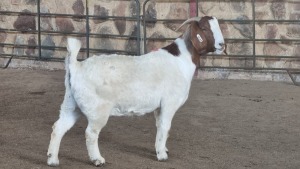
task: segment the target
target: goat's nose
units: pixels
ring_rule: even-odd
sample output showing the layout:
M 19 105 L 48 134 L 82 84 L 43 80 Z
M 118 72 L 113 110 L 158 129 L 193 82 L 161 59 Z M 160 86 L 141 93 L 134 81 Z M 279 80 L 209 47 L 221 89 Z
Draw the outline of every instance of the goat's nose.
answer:
M 219 44 L 222 48 L 225 44 L 223 43 L 219 43 Z

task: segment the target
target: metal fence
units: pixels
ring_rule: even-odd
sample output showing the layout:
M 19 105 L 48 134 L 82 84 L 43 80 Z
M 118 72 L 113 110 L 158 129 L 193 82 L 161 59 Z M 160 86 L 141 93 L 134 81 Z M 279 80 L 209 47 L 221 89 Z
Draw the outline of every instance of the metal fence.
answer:
M 98 16 L 89 14 L 89 1 L 85 0 L 85 14 L 83 15 L 68 14 L 58 13 L 45 13 L 41 12 L 41 0 L 37 0 L 36 11 L 38 12 L 22 12 L 8 11 L 0 10 L 0 15 L 11 16 L 34 16 L 37 21 L 37 30 L 4 29 L 0 27 L 0 33 L 3 32 L 10 34 L 19 34 L 17 33 L 33 34 L 37 36 L 38 41 L 36 45 L 26 45 L 10 43 L 0 43 L 0 47 L 7 48 L 32 48 L 38 50 L 37 55 L 21 55 L 12 53 L 8 54 L 0 53 L 0 58 L 6 58 L 7 61 L 2 68 L 7 68 L 11 62 L 13 58 L 17 59 L 34 60 L 59 61 L 63 61 L 63 58 L 59 57 L 55 57 L 47 58 L 42 57 L 42 50 L 57 50 L 66 51 L 66 47 L 60 46 L 44 46 L 42 43 L 42 35 L 57 35 L 79 37 L 85 37 L 86 41 L 86 46 L 83 46 L 80 51 L 85 53 L 88 58 L 91 52 L 96 53 L 96 52 L 103 53 L 117 53 L 131 55 L 140 55 L 140 50 L 135 51 L 117 50 L 99 49 L 91 48 L 89 43 L 91 37 L 102 38 L 119 38 L 123 39 L 136 40 L 137 48 L 140 49 L 141 38 L 140 37 L 140 25 L 141 20 L 140 15 L 140 4 L 138 0 L 134 0 L 136 4 L 136 16 Z M 137 30 L 135 35 L 125 35 L 93 33 L 90 32 L 90 20 L 123 20 L 136 22 Z M 43 17 L 58 18 L 56 17 L 65 18 L 80 19 L 85 21 L 86 29 L 84 33 L 72 31 L 73 32 L 65 31 L 47 31 L 41 29 L 41 20 Z
M 167 41 L 175 39 L 175 37 L 157 38 L 150 38 L 147 34 L 147 29 L 145 25 L 150 22 L 183 22 L 183 19 L 156 19 L 158 18 L 150 19 L 145 17 L 146 7 L 150 0 L 145 0 L 142 6 L 142 15 L 140 10 L 141 5 L 139 0 L 135 0 L 136 6 L 136 16 L 128 17 L 109 16 L 103 17 L 89 14 L 89 7 L 88 0 L 85 1 L 85 14 L 83 15 L 62 14 L 52 13 L 41 13 L 40 0 L 37 0 L 36 13 L 29 13 L 8 11 L 0 10 L 0 15 L 10 16 L 31 15 L 37 17 L 37 30 L 27 30 L 25 31 L 13 29 L 0 29 L 0 32 L 5 32 L 10 34 L 19 33 L 29 33 L 37 35 L 38 41 L 36 45 L 18 45 L 10 43 L 0 43 L 0 47 L 8 48 L 12 48 L 16 47 L 21 48 L 34 48 L 38 50 L 37 56 L 18 55 L 17 58 L 22 59 L 41 60 L 46 59 L 41 57 L 41 52 L 43 49 L 54 50 L 66 50 L 65 47 L 55 46 L 43 46 L 41 42 L 41 36 L 44 34 L 51 34 L 84 37 L 86 38 L 86 46 L 80 50 L 85 53 L 88 58 L 91 52 L 112 53 L 119 53 L 131 55 L 139 55 L 142 50 L 144 53 L 148 52 L 146 49 L 146 45 L 149 40 L 154 41 Z M 198 67 L 204 69 L 210 69 L 257 70 L 284 71 L 288 72 L 293 81 L 296 82 L 292 75 L 300 72 L 300 68 L 293 68 L 261 67 L 257 66 L 257 60 L 264 58 L 273 59 L 271 58 L 292 59 L 296 61 L 300 61 L 300 53 L 295 56 L 281 55 L 283 56 L 261 55 L 257 54 L 256 47 L 258 43 L 291 43 L 291 45 L 300 44 L 300 39 L 267 39 L 269 38 L 260 39 L 256 37 L 256 25 L 261 24 L 273 23 L 274 24 L 291 24 L 300 25 L 300 20 L 282 20 L 278 19 L 258 20 L 256 14 L 256 0 L 243 0 L 251 3 L 252 9 L 252 18 L 247 20 L 233 19 L 220 19 L 220 24 L 228 23 L 239 24 L 248 24 L 252 25 L 252 34 L 251 38 L 225 38 L 226 43 L 241 43 L 246 42 L 252 44 L 252 54 L 248 55 L 238 55 L 236 54 L 217 56 L 221 58 L 239 58 L 251 60 L 251 65 L 240 67 L 224 66 L 226 67 L 216 66 L 204 66 Z M 116 20 L 121 19 L 136 22 L 137 27 L 137 31 L 135 35 L 119 35 L 105 34 L 91 33 L 89 28 L 91 19 L 107 19 Z M 41 17 L 59 17 L 76 18 L 84 20 L 86 25 L 86 30 L 84 33 L 76 32 L 48 31 L 41 30 Z M 133 39 L 137 41 L 137 51 L 116 50 L 94 49 L 90 47 L 90 37 L 99 37 L 114 38 Z M 16 54 L 8 54 L 0 53 L 0 58 L 7 58 L 7 63 L 2 67 L 7 68 L 12 58 L 16 57 Z M 204 2 L 214 1 L 212 0 L 195 0 L 195 10 L 197 17 L 199 14 L 198 5 Z M 189 3 L 192 1 L 173 1 L 163 0 L 161 1 L 156 1 L 156 3 L 162 2 L 173 3 L 180 2 Z M 63 59 L 54 57 L 52 58 L 47 58 L 47 60 L 54 61 L 60 61 Z M 208 55 L 204 57 L 215 57 L 212 55 Z M 142 30 L 140 25 L 144 25 Z M 286 3 L 289 1 L 285 1 L 281 3 Z M 235 1 L 240 2 L 237 0 L 230 0 Z M 300 3 L 296 1 L 291 2 Z

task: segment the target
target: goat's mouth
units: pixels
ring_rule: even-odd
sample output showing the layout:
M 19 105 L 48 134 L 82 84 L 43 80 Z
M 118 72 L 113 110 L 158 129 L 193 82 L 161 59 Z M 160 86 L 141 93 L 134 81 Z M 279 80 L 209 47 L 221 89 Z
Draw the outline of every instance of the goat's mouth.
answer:
M 227 46 L 225 43 L 221 48 L 215 48 L 215 52 L 213 53 L 218 54 L 223 54 L 227 55 L 227 50 L 226 52 Z
M 217 49 L 217 47 L 213 53 L 216 54 L 220 55 L 221 54 L 226 53 L 225 50 L 226 49 L 220 48 L 222 49 Z

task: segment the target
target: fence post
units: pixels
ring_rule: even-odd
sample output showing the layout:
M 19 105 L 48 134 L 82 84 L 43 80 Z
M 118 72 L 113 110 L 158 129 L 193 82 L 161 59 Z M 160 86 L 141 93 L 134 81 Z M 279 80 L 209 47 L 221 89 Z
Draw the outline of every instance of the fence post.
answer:
M 41 57 L 41 20 L 40 5 L 40 0 L 38 0 L 37 3 L 37 8 L 38 22 L 38 58 L 40 61 Z
M 198 16 L 198 0 L 190 0 L 190 17 L 194 17 Z

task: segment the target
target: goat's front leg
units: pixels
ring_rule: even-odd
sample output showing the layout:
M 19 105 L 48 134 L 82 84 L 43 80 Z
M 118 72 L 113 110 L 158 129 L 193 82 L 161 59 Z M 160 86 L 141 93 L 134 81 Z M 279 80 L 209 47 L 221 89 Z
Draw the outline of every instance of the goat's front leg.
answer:
M 157 131 L 155 145 L 156 151 L 158 148 L 158 146 L 161 139 L 161 130 L 159 130 L 160 126 L 160 110 L 155 110 L 154 112 L 154 116 L 156 120 L 156 123 Z M 167 148 L 168 147 L 165 147 L 165 150 L 168 154 L 169 152 Z
M 92 112 L 98 114 L 92 114 L 91 116 L 87 115 L 88 121 L 88 125 L 85 133 L 86 139 L 86 144 L 90 160 L 96 166 L 103 166 L 105 163 L 105 159 L 101 156 L 98 145 L 98 137 L 101 130 L 106 124 L 108 120 L 110 111 L 108 109 L 104 109 L 104 106 L 101 107 L 103 108 L 99 108 L 98 111 L 99 112 Z
M 80 116 L 78 112 L 75 111 L 76 105 L 71 95 L 70 97 L 67 96 L 61 106 L 60 115 L 59 119 L 54 123 L 53 127 L 53 131 L 51 135 L 51 138 L 47 154 L 48 158 L 47 163 L 50 166 L 57 166 L 59 165 L 59 161 L 58 156 L 61 140 L 64 135 L 75 123 Z
M 168 106 L 162 107 L 160 112 L 155 111 L 156 124 L 157 128 L 157 132 L 155 146 L 157 155 L 157 159 L 160 161 L 164 161 L 168 159 L 168 150 L 166 147 L 166 142 L 169 135 L 169 131 L 171 127 L 171 123 L 175 113 L 177 111 L 178 107 L 173 105 L 173 108 L 171 105 L 170 107 Z

